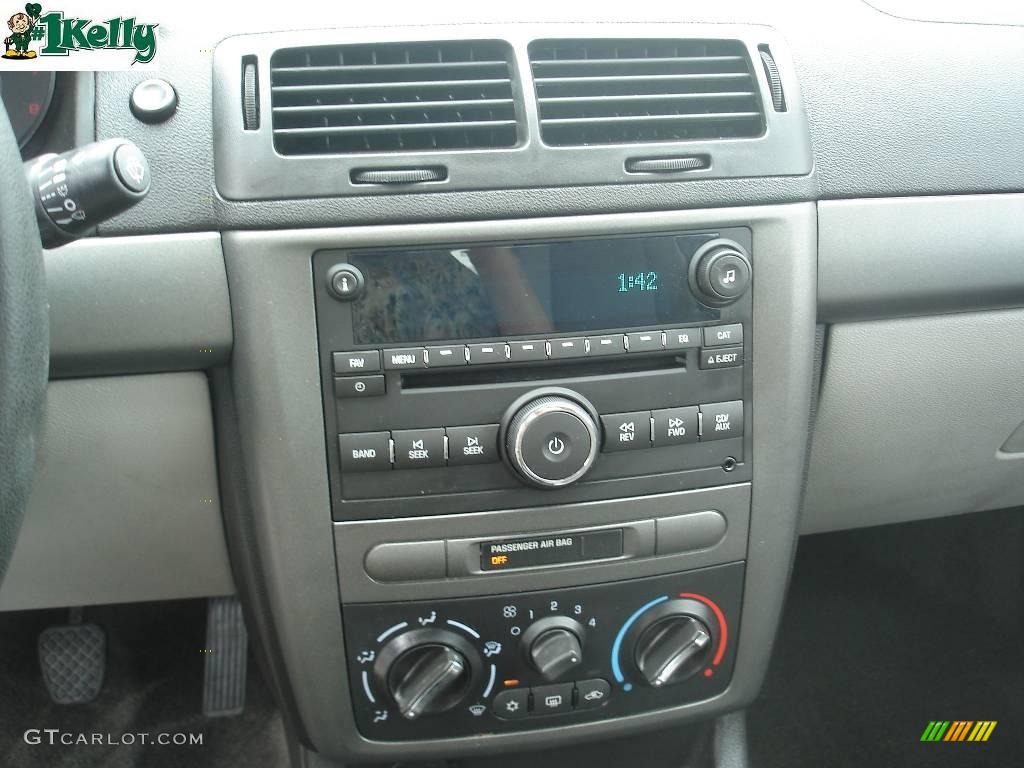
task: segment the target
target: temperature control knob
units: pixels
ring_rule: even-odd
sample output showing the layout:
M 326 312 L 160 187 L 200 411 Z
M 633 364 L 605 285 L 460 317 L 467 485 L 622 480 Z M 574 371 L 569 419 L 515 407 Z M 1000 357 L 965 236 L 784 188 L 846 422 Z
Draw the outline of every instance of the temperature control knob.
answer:
M 506 419 L 503 442 L 507 461 L 522 480 L 537 487 L 550 489 L 566 486 L 582 478 L 591 468 L 596 458 L 600 441 L 600 433 L 595 409 L 584 398 L 567 390 L 552 389 L 534 391 L 513 405 Z
M 578 622 L 567 617 L 547 617 L 532 624 L 523 635 L 522 644 L 528 663 L 546 680 L 553 681 L 565 675 L 582 664 L 583 658 L 582 642 L 584 635 L 584 629 Z
M 730 240 L 716 239 L 704 245 L 693 255 L 691 271 L 691 286 L 705 304 L 712 306 L 722 306 L 737 301 L 748 289 L 751 281 L 752 269 L 749 257 L 740 245 Z
M 399 636 L 382 649 L 374 668 L 378 684 L 388 692 L 402 716 L 409 720 L 444 712 L 453 708 L 466 699 L 475 686 L 479 673 L 479 661 L 475 650 L 459 636 L 445 630 L 417 630 Z
M 714 651 L 716 638 L 711 627 L 716 625 L 706 606 L 696 600 L 682 599 L 665 602 L 650 614 L 638 629 L 634 653 L 634 660 L 637 668 L 649 685 L 656 688 L 681 682 L 692 676 L 710 661 Z

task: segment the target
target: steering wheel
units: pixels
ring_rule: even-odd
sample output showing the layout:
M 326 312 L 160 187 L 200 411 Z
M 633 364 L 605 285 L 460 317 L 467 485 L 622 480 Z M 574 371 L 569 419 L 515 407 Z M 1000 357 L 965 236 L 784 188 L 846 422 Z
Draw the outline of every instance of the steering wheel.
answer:
M 13 551 L 24 513 L 35 462 L 37 433 L 41 419 L 48 376 L 49 350 L 48 312 L 40 237 L 18 146 L 5 110 L 0 105 L 0 583 L 3 578 Z

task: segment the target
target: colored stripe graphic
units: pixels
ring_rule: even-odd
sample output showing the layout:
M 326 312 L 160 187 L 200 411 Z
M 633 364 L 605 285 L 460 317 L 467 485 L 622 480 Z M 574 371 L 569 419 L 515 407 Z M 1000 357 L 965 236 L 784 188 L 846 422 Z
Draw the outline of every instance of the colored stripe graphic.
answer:
M 923 742 L 962 742 L 966 741 L 979 742 L 987 741 L 996 726 L 997 721 L 929 721 L 919 740 Z
M 969 727 L 973 725 L 973 721 L 954 721 L 943 741 L 961 741 L 966 737 Z
M 980 742 L 987 741 L 998 721 L 978 721 L 975 727 L 968 738 L 968 741 L 976 741 Z
M 949 721 L 930 721 L 921 737 L 921 741 L 940 741 L 950 725 Z

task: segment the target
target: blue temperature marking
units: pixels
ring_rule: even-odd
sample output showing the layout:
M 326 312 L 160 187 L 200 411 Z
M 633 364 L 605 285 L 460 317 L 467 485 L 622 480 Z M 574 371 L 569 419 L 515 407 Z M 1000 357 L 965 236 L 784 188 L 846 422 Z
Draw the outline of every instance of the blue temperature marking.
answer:
M 668 596 L 662 596 L 649 602 L 640 608 L 629 617 L 619 630 L 614 642 L 611 653 L 611 664 L 614 677 L 620 683 L 624 683 L 624 676 L 621 669 L 619 658 L 622 643 L 625 636 L 632 624 L 647 610 L 652 607 L 669 599 Z

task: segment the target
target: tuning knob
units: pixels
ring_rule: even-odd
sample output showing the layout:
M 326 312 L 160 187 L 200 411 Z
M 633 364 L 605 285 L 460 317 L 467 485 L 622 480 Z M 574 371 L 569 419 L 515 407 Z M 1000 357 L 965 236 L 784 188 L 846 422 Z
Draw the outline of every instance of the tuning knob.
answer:
M 582 478 L 592 467 L 599 449 L 600 433 L 595 409 L 584 398 L 567 390 L 536 390 L 513 404 L 506 416 L 503 441 L 506 460 L 522 480 L 537 487 L 550 489 L 566 486 Z
M 647 616 L 638 630 L 634 653 L 635 664 L 644 679 L 653 687 L 658 688 L 684 681 L 708 663 L 713 654 L 716 638 L 711 626 L 717 626 L 706 606 L 695 600 L 683 599 L 665 602 Z
M 382 649 L 374 669 L 378 683 L 387 690 L 401 715 L 409 720 L 448 711 L 466 699 L 475 686 L 475 681 L 479 674 L 479 660 L 475 650 L 459 636 L 445 630 L 417 630 L 397 637 Z
M 547 617 L 532 624 L 523 634 L 522 645 L 528 663 L 546 680 L 553 681 L 565 675 L 580 665 L 583 660 L 582 643 L 585 631 L 580 623 L 566 617 Z
M 694 255 L 690 274 L 691 286 L 705 304 L 712 306 L 723 306 L 737 301 L 748 289 L 751 281 L 752 269 L 749 257 L 740 245 L 730 240 L 716 239 L 702 246 Z

